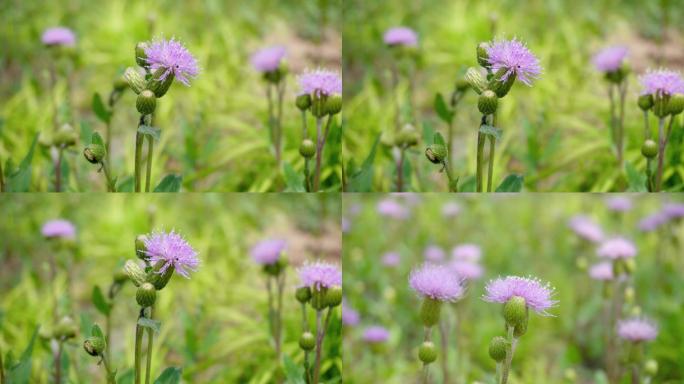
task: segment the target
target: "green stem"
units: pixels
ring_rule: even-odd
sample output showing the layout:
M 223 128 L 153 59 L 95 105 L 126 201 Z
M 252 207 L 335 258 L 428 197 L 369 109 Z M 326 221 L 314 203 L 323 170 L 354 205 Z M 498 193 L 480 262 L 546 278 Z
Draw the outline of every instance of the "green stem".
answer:
M 302 110 L 301 112 L 302 120 L 302 135 L 303 139 L 308 139 L 308 128 L 307 121 L 306 110 Z
M 503 367 L 502 371 L 501 384 L 506 384 L 508 380 L 509 374 L 511 368 L 513 355 L 513 348 L 512 348 L 514 340 L 514 327 L 507 326 L 508 333 L 507 337 L 506 350 L 506 356 Z
M 306 192 L 311 192 L 311 188 L 310 171 L 309 161 L 310 161 L 309 157 L 304 159 L 305 163 L 304 171 L 305 179 L 305 186 Z
M 283 270 L 277 278 L 277 297 L 276 320 L 276 336 L 275 340 L 277 361 L 280 361 L 281 359 L 282 330 L 282 318 L 283 296 L 285 280 L 285 271 Z
M 275 139 L 276 161 L 278 165 L 280 165 L 281 159 L 281 153 L 282 131 L 282 121 L 283 101 L 285 89 L 285 82 L 284 78 L 276 85 L 277 91 L 277 107 L 276 126 Z
M 492 192 L 493 172 L 494 163 L 495 149 L 496 139 L 493 135 L 489 137 L 490 143 L 489 154 L 488 175 L 487 188 L 487 192 Z
M 0 192 L 5 192 L 5 187 L 4 176 L 1 158 L 0 160 Z M 1 370 L 0 373 L 2 373 Z M 0 370 L 2 369 L 1 367 Z M 0 384 L 2 384 L 1 382 Z
M 616 130 L 615 103 L 614 86 L 611 82 L 609 85 L 609 91 L 610 113 L 610 131 L 611 139 L 614 146 L 616 143 Z
M 405 153 L 405 147 L 400 147 L 399 150 L 400 151 L 399 156 L 397 163 L 397 192 L 402 192 L 403 190 L 403 168 Z
M 617 143 L 618 163 L 621 169 L 623 164 L 624 130 L 624 115 L 625 103 L 627 88 L 628 84 L 626 78 L 618 85 L 619 91 L 619 116 L 617 128 Z
M 638 364 L 633 364 L 632 369 L 631 376 L 631 380 L 632 384 L 638 384 L 640 383 L 639 376 L 639 368 Z
M 61 339 L 56 342 L 58 342 L 58 346 L 57 351 L 54 357 L 55 369 L 55 384 L 61 384 L 61 380 L 62 374 L 61 370 L 62 366 L 61 364 L 63 348 L 63 342 Z
M 393 62 L 392 67 L 392 79 L 393 97 L 395 113 L 394 117 L 395 129 L 395 135 L 399 132 L 401 128 L 400 123 L 400 115 L 401 113 L 400 108 L 400 104 L 398 92 L 399 76 L 397 67 L 396 62 Z
M 268 275 L 267 278 L 268 305 L 268 313 L 270 334 L 275 344 L 276 333 L 275 328 L 276 330 L 276 318 L 274 306 L 274 296 L 271 275 Z
M 663 131 L 664 127 L 665 118 L 659 118 L 659 128 L 658 132 L 659 136 L 659 140 L 658 161 L 656 177 L 656 186 L 655 191 L 660 192 L 662 188 L 662 182 L 664 163 L 664 159 L 666 147 L 674 120 L 674 115 L 670 119 L 666 132 Z
M 314 178 L 314 182 L 313 191 L 318 192 L 320 184 L 321 163 L 322 159 L 323 150 L 331 124 L 333 117 L 332 115 L 328 115 L 328 117 L 325 128 L 324 132 L 321 133 L 322 123 L 323 118 L 317 118 L 317 141 L 316 160 Z
M 439 325 L 442 354 L 441 360 L 442 372 L 442 382 L 449 383 L 448 355 L 449 344 L 448 343 L 448 331 L 449 327 L 448 322 L 448 317 L 446 313 Z
M 150 328 L 147 329 L 148 337 L 147 351 L 146 372 L 146 376 L 145 383 L 150 384 L 152 355 L 153 347 L 154 331 Z M 149 319 L 152 320 L 154 317 L 154 312 L 155 308 L 154 305 L 150 307 Z
M 135 192 L 141 192 L 141 175 L 142 171 L 141 167 L 142 157 L 142 149 L 144 136 L 139 132 L 136 133 L 135 156 L 135 167 L 134 171 L 135 185 L 135 189 L 134 187 Z M 142 116 L 141 118 L 141 124 L 142 122 Z
M 485 141 L 485 137 L 482 133 L 478 132 L 477 146 L 476 171 L 476 192 L 483 192 L 483 157 Z
M 107 359 L 107 355 L 106 353 L 102 355 L 101 356 L 104 367 L 106 371 L 107 380 L 107 384 L 116 384 L 116 381 L 115 376 L 116 376 L 115 372 L 112 372 L 110 365 L 110 364 Z
M 63 156 L 63 147 L 59 146 L 57 149 L 58 152 L 57 157 L 55 164 L 55 192 L 61 192 L 62 188 L 61 185 L 62 183 L 61 172 Z
M 136 323 L 135 345 L 134 360 L 134 384 L 140 384 L 142 379 L 141 368 L 142 340 L 144 331 L 142 327 Z
M 275 118 L 273 110 L 274 110 L 274 102 L 273 97 L 272 86 L 269 81 L 267 84 L 267 90 L 268 112 L 268 121 L 269 135 L 271 143 L 274 147 L 275 151 Z
M 147 159 L 146 174 L 145 188 L 145 192 L 150 192 L 152 165 L 153 155 L 154 139 L 151 135 L 147 135 L 148 147 Z
M 454 180 L 453 175 L 450 168 L 449 163 L 447 159 L 444 159 L 443 163 L 442 161 L 443 169 L 447 177 L 448 181 L 448 188 L 449 192 L 458 192 L 458 187 Z
M 501 380 L 501 372 L 502 364 L 498 362 L 496 364 L 496 384 L 499 384 Z
M 314 369 L 313 384 L 318 384 L 319 382 L 322 351 L 322 346 L 325 335 L 331 316 L 333 308 L 329 307 L 326 315 L 325 322 L 321 328 L 321 320 L 322 310 L 317 311 L 317 327 L 316 350 L 315 356 Z
M 309 351 L 304 351 L 305 356 L 304 358 L 305 378 L 306 384 L 311 384 L 311 373 L 309 359 Z M 302 315 L 302 332 L 310 332 L 309 324 L 307 316 L 306 303 L 301 303 Z
M 428 384 L 429 382 L 429 364 L 424 362 L 423 365 L 423 378 L 422 380 L 423 384 Z M 431 341 L 431 335 L 432 327 L 424 327 L 424 342 Z
M 108 164 L 107 160 L 103 159 L 101 163 L 102 169 L 106 178 L 107 187 L 107 191 L 110 192 L 115 192 L 115 186 L 113 180 L 111 179 L 111 175 L 108 168 L 107 164 Z

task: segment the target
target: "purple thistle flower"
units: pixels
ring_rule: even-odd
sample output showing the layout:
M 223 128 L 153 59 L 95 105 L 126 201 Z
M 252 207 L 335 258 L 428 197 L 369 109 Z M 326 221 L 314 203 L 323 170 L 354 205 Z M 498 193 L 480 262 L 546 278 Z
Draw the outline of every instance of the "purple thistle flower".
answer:
M 283 59 L 286 55 L 286 49 L 282 46 L 274 46 L 270 47 L 264 48 L 252 54 L 250 61 L 255 70 L 262 72 L 272 72 L 278 69 Z
M 441 262 L 445 258 L 445 254 L 444 250 L 440 247 L 435 245 L 430 245 L 425 248 L 424 252 L 424 256 L 427 261 L 434 262 Z
M 377 210 L 379 214 L 396 219 L 404 219 L 408 218 L 409 214 L 409 210 L 398 202 L 393 199 L 384 199 L 377 203 Z
M 597 243 L 602 241 L 604 236 L 603 231 L 600 226 L 588 217 L 579 215 L 570 219 L 568 225 L 575 234 L 581 238 L 590 242 Z
M 462 261 L 475 262 L 480 261 L 482 252 L 481 249 L 478 245 L 466 243 L 467 244 L 456 245 L 452 250 L 451 255 L 454 260 Z
M 342 323 L 347 326 L 353 326 L 357 325 L 360 321 L 360 317 L 359 313 L 347 304 L 345 300 L 343 300 L 342 307 Z
M 635 343 L 654 340 L 658 334 L 658 326 L 652 321 L 642 317 L 633 317 L 633 318 L 618 321 L 617 328 L 618 337 Z
M 390 46 L 407 46 L 412 47 L 417 46 L 418 42 L 418 38 L 417 33 L 413 30 L 407 27 L 391 27 L 384 33 L 383 38 L 384 43 Z
M 662 214 L 667 218 L 672 219 L 681 219 L 684 215 L 684 204 L 678 203 L 669 203 L 665 204 L 662 210 Z
M 418 295 L 440 301 L 446 301 L 453 302 L 459 299 L 464 293 L 463 287 L 459 278 L 446 267 L 428 263 L 426 263 L 411 271 L 409 278 L 409 282 L 410 286 Z
M 389 331 L 385 328 L 381 326 L 369 326 L 364 330 L 363 335 L 363 340 L 369 343 L 384 343 L 389 339 L 390 335 Z
M 613 266 L 611 262 L 601 262 L 592 266 L 589 270 L 589 274 L 592 279 L 602 281 L 613 280 Z
M 51 46 L 61 45 L 68 46 L 74 46 L 76 41 L 75 33 L 71 29 L 64 27 L 51 27 L 53 28 L 48 28 L 42 33 L 41 40 L 43 44 Z
M 628 49 L 623 46 L 612 46 L 603 49 L 594 55 L 592 61 L 597 70 L 605 73 L 617 71 L 622 65 L 628 54 Z
M 151 264 L 164 263 L 157 273 L 162 274 L 169 268 L 173 268 L 182 276 L 186 278 L 190 277 L 190 272 L 195 272 L 199 266 L 199 261 L 197 253 L 187 241 L 178 233 L 173 230 L 167 233 L 162 231 L 154 232 L 148 235 L 145 241 L 146 254 Z
M 338 73 L 322 69 L 318 69 L 313 71 L 307 71 L 298 77 L 300 88 L 299 95 L 309 94 L 313 97 L 327 96 L 332 95 L 342 95 L 342 79 Z
M 323 288 L 329 288 L 335 286 L 342 286 L 342 271 L 335 265 L 319 261 L 312 263 L 307 263 L 298 269 L 299 276 L 301 281 L 300 287 L 308 286 L 313 290 L 320 290 Z
M 616 212 L 626 212 L 632 209 L 632 201 L 628 197 L 622 196 L 616 196 L 606 200 L 606 204 L 609 210 Z
M 670 95 L 677 93 L 684 93 L 684 80 L 679 73 L 671 70 L 661 69 L 656 70 L 648 70 L 647 73 L 640 77 L 640 81 L 643 88 L 641 94 L 644 95 L 650 94 L 655 96 Z
M 47 238 L 59 238 L 74 239 L 76 235 L 76 228 L 70 221 L 62 219 L 53 219 L 45 222 L 42 227 L 41 230 L 42 235 Z
M 442 207 L 442 215 L 445 217 L 449 218 L 457 216 L 461 211 L 461 209 L 460 205 L 454 202 L 446 202 Z
M 401 261 L 400 255 L 396 252 L 386 252 L 382 257 L 382 261 L 383 265 L 390 267 L 395 267 L 399 265 Z
M 492 71 L 496 73 L 503 69 L 505 72 L 500 81 L 506 81 L 509 76 L 513 75 L 527 86 L 531 86 L 533 81 L 537 79 L 540 75 L 542 70 L 539 60 L 522 42 L 516 39 L 510 40 L 497 40 L 490 43 L 487 49 L 488 58 L 488 62 L 491 66 Z
M 474 262 L 458 260 L 453 260 L 448 266 L 457 276 L 464 280 L 475 280 L 481 278 L 483 274 L 483 268 L 478 264 Z
M 597 251 L 598 256 L 614 260 L 617 259 L 624 259 L 636 256 L 637 250 L 633 242 L 621 237 L 615 237 L 604 241 L 599 247 Z
M 554 289 L 548 284 L 543 284 L 538 278 L 527 278 L 516 276 L 509 276 L 504 278 L 498 278 L 489 282 L 485 287 L 486 293 L 483 297 L 484 301 L 495 303 L 505 303 L 514 296 L 522 297 L 525 301 L 527 306 L 539 314 L 547 316 L 551 316 L 545 311 L 559 303 L 551 298 L 554 293 Z
M 150 42 L 148 46 L 145 50 L 146 59 L 145 60 L 149 65 L 152 72 L 162 69 L 164 71 L 158 80 L 163 81 L 171 74 L 182 83 L 187 86 L 190 86 L 190 80 L 195 78 L 199 73 L 199 67 L 196 58 L 187 50 L 183 44 L 173 38 L 166 40 L 160 38 Z
M 638 226 L 639 230 L 643 232 L 649 232 L 654 231 L 660 227 L 668 222 L 668 216 L 663 212 L 658 212 L 645 217 L 639 221 Z
M 276 263 L 279 259 L 286 247 L 286 241 L 281 239 L 269 239 L 258 242 L 251 248 L 251 257 L 255 263 L 265 265 L 270 265 Z

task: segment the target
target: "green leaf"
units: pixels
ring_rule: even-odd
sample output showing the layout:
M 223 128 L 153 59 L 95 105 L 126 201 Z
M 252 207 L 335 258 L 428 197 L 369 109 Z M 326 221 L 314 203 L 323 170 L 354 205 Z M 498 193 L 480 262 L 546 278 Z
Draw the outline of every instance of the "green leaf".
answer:
M 160 138 L 161 134 L 161 130 L 160 128 L 144 125 L 140 125 L 138 128 L 138 132 L 144 135 L 151 136 L 154 140 L 158 141 Z
M 154 188 L 153 192 L 179 192 L 181 187 L 182 179 L 182 175 L 169 174 L 163 178 L 161 182 Z
M 124 178 L 118 185 L 116 189 L 117 192 L 133 192 L 134 188 L 134 178 L 131 176 Z
M 435 132 L 434 136 L 433 137 L 433 144 L 442 144 L 440 145 L 447 146 L 443 137 L 439 132 Z
M 111 117 L 111 113 L 105 106 L 101 98 L 100 94 L 96 92 L 93 96 L 92 103 L 92 108 L 98 119 L 105 123 L 109 123 Z
M 180 382 L 182 372 L 182 368 L 170 367 L 166 368 L 154 382 L 154 384 L 176 384 Z
M 500 185 L 496 188 L 495 192 L 520 192 L 522 188 L 523 184 L 523 175 L 511 174 L 506 177 Z
M 645 174 L 639 172 L 630 162 L 625 162 L 625 168 L 628 184 L 628 192 L 646 192 L 648 191 L 646 186 L 647 178 Z
M 29 383 L 30 375 L 31 375 L 32 363 L 31 357 L 33 352 L 34 344 L 40 327 L 38 326 L 34 331 L 31 340 L 26 348 L 21 355 L 19 363 L 11 368 L 8 373 L 7 379 L 9 384 L 22 384 Z
M 371 150 L 361 166 L 361 169 L 351 177 L 349 184 L 349 192 L 370 192 L 371 190 L 374 170 L 373 165 L 378 145 L 380 141 L 380 135 L 379 133 L 375 140 Z
M 100 338 L 105 339 L 105 336 L 98 324 L 93 324 L 91 330 L 91 336 Z
M 92 294 L 92 301 L 95 306 L 99 312 L 106 316 L 110 313 L 111 309 L 111 305 L 107 301 L 100 288 L 97 284 L 93 289 Z
M 436 93 L 434 101 L 434 108 L 437 114 L 445 123 L 450 124 L 453 118 L 453 111 L 450 110 L 445 102 L 443 97 L 441 93 Z
M 492 126 L 488 125 L 481 125 L 479 129 L 479 132 L 484 134 L 487 135 L 495 137 L 497 141 L 501 140 L 502 134 L 502 130 Z
M 91 137 L 91 144 L 96 144 L 100 145 L 105 146 L 105 144 L 101 136 L 98 132 L 93 132 L 92 136 Z
M 117 378 L 117 384 L 133 384 L 134 380 L 134 371 L 133 369 L 129 369 L 122 374 Z
M 289 162 L 285 162 L 283 165 L 283 169 L 286 185 L 285 192 L 305 192 L 306 190 L 304 184 L 305 178 L 303 174 L 296 172 Z
M 153 330 L 155 334 L 159 333 L 161 325 L 161 322 L 157 320 L 150 319 L 145 317 L 142 317 L 138 319 L 137 324 L 141 326 L 142 327 L 147 328 Z
M 284 355 L 283 360 L 283 364 L 286 377 L 286 384 L 305 384 L 304 375 L 304 368 L 294 363 L 294 362 L 288 355 Z
M 7 182 L 7 192 L 28 192 L 31 182 L 31 165 L 39 134 L 36 134 L 29 150 L 29 151 L 20 164 L 18 170 L 9 176 Z

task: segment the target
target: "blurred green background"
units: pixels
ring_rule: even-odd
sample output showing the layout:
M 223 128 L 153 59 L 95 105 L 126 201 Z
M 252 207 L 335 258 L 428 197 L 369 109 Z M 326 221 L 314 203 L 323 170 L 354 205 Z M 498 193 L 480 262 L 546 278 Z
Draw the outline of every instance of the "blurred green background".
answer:
M 582 258 L 591 265 L 598 261 L 594 246 L 580 240 L 568 227 L 569 218 L 579 214 L 588 215 L 601 225 L 606 235 L 622 235 L 634 241 L 637 248 L 635 280 L 635 302 L 644 314 L 659 323 L 660 332 L 656 340 L 646 346 L 646 356 L 657 360 L 660 368 L 652 383 L 684 383 L 681 335 L 684 331 L 684 303 L 681 248 L 684 237 L 682 221 L 672 220 L 655 232 L 641 233 L 636 224 L 647 215 L 658 212 L 668 197 L 631 195 L 633 209 L 620 214 L 607 210 L 603 196 L 570 194 L 503 195 L 487 199 L 431 194 L 375 195 L 344 195 L 343 216 L 347 226 L 343 239 L 344 287 L 347 306 L 360 312 L 360 324 L 344 328 L 345 383 L 400 383 L 417 382 L 422 369 L 416 352 L 423 338 L 423 327 L 419 317 L 420 300 L 408 285 L 409 272 L 425 260 L 424 251 L 429 244 L 441 247 L 449 259 L 452 246 L 472 242 L 482 248 L 483 279 L 469 282 L 465 297 L 455 305 L 444 305 L 441 320 L 448 319 L 450 326 L 448 364 L 452 383 L 494 383 L 495 364 L 488 354 L 489 340 L 504 333 L 501 305 L 481 300 L 487 280 L 508 275 L 535 276 L 555 287 L 559 305 L 551 310 L 552 318 L 531 314 L 528 332 L 520 338 L 513 361 L 511 384 L 568 383 L 606 383 L 603 371 L 603 339 L 606 329 L 602 326 L 603 284 L 593 280 L 577 264 Z M 363 331 L 370 325 L 384 325 L 391 333 L 389 341 L 378 351 L 363 340 Z M 408 214 L 404 220 L 379 215 L 377 205 L 384 200 L 395 200 Z M 402 261 L 395 269 L 382 264 L 383 254 L 390 251 L 399 252 Z M 440 351 L 437 361 L 430 366 L 434 383 L 442 383 L 442 355 Z M 453 212 L 453 203 L 461 209 L 457 215 L 443 215 L 445 206 Z M 566 370 L 574 370 L 577 380 L 565 380 Z M 433 342 L 440 348 L 440 333 L 433 329 Z
M 67 191 L 105 191 L 104 178 L 96 173 L 96 167 L 86 162 L 81 153 L 93 130 L 104 134 L 104 124 L 97 119 L 92 108 L 93 95 L 98 92 L 106 102 L 114 79 L 128 66 L 134 66 L 134 47 L 137 42 L 149 40 L 156 36 L 177 37 L 198 59 L 202 72 L 189 89 L 176 82 L 156 107 L 156 124 L 162 129 L 161 142 L 156 144 L 153 174 L 154 185 L 166 174 L 182 174 L 184 191 L 280 191 L 293 188 L 286 183 L 282 170 L 277 168 L 268 138 L 266 92 L 261 76 L 250 66 L 249 57 L 255 51 L 268 45 L 283 45 L 287 48 L 289 69 L 284 104 L 283 160 L 301 174 L 304 162 L 297 151 L 301 140 L 301 117 L 293 102 L 298 88 L 295 76 L 308 68 L 324 67 L 340 71 L 341 49 L 341 0 L 282 1 L 272 0 L 241 1 L 203 0 L 194 1 L 172 0 L 149 2 L 122 0 L 99 2 L 79 0 L 57 1 L 33 1 L 11 0 L 0 3 L 0 156 L 7 174 L 26 156 L 36 134 L 53 128 L 52 96 L 56 97 L 60 122 L 70 122 L 81 134 L 80 142 L 66 155 Z M 122 182 L 133 173 L 135 134 L 138 118 L 133 91 L 128 90 L 115 106 L 113 121 L 112 172 Z M 61 71 L 54 91 L 50 89 L 49 72 L 52 59 L 40 39 L 43 29 L 61 25 L 76 31 L 77 44 L 72 58 L 59 61 L 57 66 Z M 341 130 L 337 124 L 332 130 L 324 154 L 322 189 L 339 190 L 341 171 L 339 164 Z M 39 146 L 33 159 L 31 191 L 43 191 L 52 189 L 52 167 L 48 150 Z
M 4 198 L 0 206 L 2 242 L 0 249 L 0 352 L 6 364 L 11 353 L 18 360 L 36 326 L 46 329 L 52 328 L 53 293 L 58 299 L 60 316 L 69 315 L 77 321 L 81 332 L 64 348 L 69 359 L 65 366 L 70 383 L 104 383 L 104 370 L 96 365 L 97 360 L 84 352 L 82 342 L 90 333 L 91 323 L 96 322 L 104 328 L 104 316 L 95 309 L 90 297 L 96 284 L 106 292 L 116 271 L 126 259 L 135 259 L 133 241 L 136 235 L 157 229 L 176 230 L 198 251 L 201 265 L 188 281 L 177 274 L 157 297 L 156 319 L 161 320 L 161 333 L 155 338 L 152 379 L 169 366 L 182 367 L 184 383 L 283 383 L 282 365 L 277 363 L 269 334 L 265 280 L 260 267 L 251 261 L 249 250 L 256 241 L 268 238 L 283 238 L 288 242 L 287 254 L 292 267 L 287 270 L 284 304 L 283 353 L 301 366 L 304 357 L 298 345 L 302 319 L 299 304 L 293 296 L 299 280 L 294 269 L 307 260 L 323 259 L 340 265 L 340 196 L 333 194 L 315 196 L 293 195 L 186 194 L 139 197 L 128 195 L 92 195 L 87 199 L 77 196 L 16 195 Z M 128 282 L 114 300 L 111 363 L 119 372 L 120 383 L 132 382 L 134 334 L 138 308 L 135 299 L 135 287 Z M 339 313 L 337 309 L 326 337 L 322 374 L 326 383 L 340 382 L 342 369 Z M 40 228 L 46 220 L 60 217 L 72 221 L 77 227 L 77 239 L 73 247 L 57 249 L 54 243 L 41 237 Z M 33 350 L 31 383 L 49 383 L 53 365 L 48 341 L 39 338 Z M 50 283 L 50 260 L 53 255 L 59 268 L 55 282 Z
M 640 153 L 643 136 L 643 117 L 635 102 L 639 89 L 637 75 L 649 68 L 665 67 L 681 71 L 684 67 L 683 35 L 684 11 L 681 1 L 595 0 L 436 0 L 377 2 L 350 0 L 344 2 L 343 55 L 347 125 L 343 140 L 343 156 L 349 179 L 363 170 L 362 163 L 368 156 L 377 137 L 382 134 L 373 173 L 363 172 L 359 178 L 371 178 L 372 183 L 350 181 L 349 190 L 366 188 L 375 191 L 395 191 L 395 167 L 389 146 L 394 119 L 390 69 L 393 63 L 391 52 L 383 43 L 382 36 L 387 28 L 401 25 L 413 28 L 419 35 L 419 58 L 414 90 L 418 130 L 423 138 L 408 157 L 406 191 L 447 191 L 446 176 L 437 173 L 438 167 L 428 162 L 423 153 L 435 130 L 446 136 L 446 124 L 439 120 L 433 106 L 436 93 L 441 92 L 448 101 L 456 80 L 470 66 L 477 66 L 475 48 L 479 42 L 491 40 L 492 36 L 522 39 L 540 59 L 544 72 L 531 89 L 518 82 L 499 105 L 499 124 L 503 130 L 503 137 L 497 148 L 494 173 L 495 187 L 510 173 L 524 175 L 524 189 L 531 191 L 624 191 L 637 189 L 645 168 L 645 160 Z M 625 124 L 625 169 L 618 169 L 609 136 L 609 107 L 606 84 L 591 64 L 591 57 L 598 50 L 613 43 L 628 46 L 633 73 L 629 79 Z M 452 166 L 462 185 L 471 183 L 474 176 L 477 129 L 480 117 L 475 93 L 471 90 L 456 108 Z M 684 163 L 681 158 L 684 133 L 679 120 L 674 127 L 666 159 L 666 189 L 680 191 L 684 186 Z M 399 93 L 404 101 L 401 108 L 404 116 L 411 115 L 406 101 L 408 85 L 404 79 L 399 83 Z M 656 121 L 651 120 L 651 129 L 655 130 Z

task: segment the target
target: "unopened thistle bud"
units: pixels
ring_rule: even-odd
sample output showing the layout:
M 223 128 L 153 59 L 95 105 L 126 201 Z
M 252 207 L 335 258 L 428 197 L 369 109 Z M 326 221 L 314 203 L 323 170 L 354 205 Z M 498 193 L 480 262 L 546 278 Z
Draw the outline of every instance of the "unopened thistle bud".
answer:
M 564 372 L 564 377 L 566 381 L 573 383 L 575 383 L 577 379 L 577 374 L 575 370 L 571 368 L 567 368 Z
M 342 294 L 343 296 L 342 288 L 338 286 L 333 286 L 328 289 L 326 293 L 326 301 L 328 306 L 330 307 L 334 307 L 339 306 L 342 302 Z
M 94 356 L 101 356 L 104 351 L 106 347 L 106 343 L 104 339 L 96 336 L 92 336 L 85 340 L 83 345 L 84 349 L 89 355 Z
M 310 332 L 304 332 L 300 337 L 299 342 L 299 346 L 305 351 L 312 351 L 315 346 L 315 339 L 314 335 Z
M 315 310 L 319 311 L 327 308 L 326 291 L 327 293 L 328 288 L 324 287 L 319 287 L 319 289 L 312 289 L 311 305 Z
M 423 323 L 426 327 L 432 327 L 438 323 L 441 311 L 441 301 L 433 299 L 429 297 L 425 297 L 422 304 L 420 313 L 421 319 Z
M 432 144 L 426 148 L 425 153 L 428 160 L 435 164 L 440 164 L 444 162 L 447 156 L 447 150 L 445 146 L 441 144 Z
M 143 90 L 138 96 L 136 102 L 136 107 L 139 113 L 143 115 L 149 115 L 153 113 L 156 107 L 156 99 L 155 95 L 152 91 L 148 90 Z
M 74 128 L 69 124 L 63 124 L 58 130 L 55 134 L 53 140 L 54 144 L 58 146 L 67 147 L 75 144 L 78 139 L 78 134 Z
M 657 117 L 662 118 L 666 117 L 669 113 L 669 108 L 668 106 L 671 96 L 667 94 L 660 95 L 656 95 L 654 98 L 653 112 Z
M 311 290 L 308 286 L 304 286 L 304 287 L 297 288 L 295 295 L 295 296 L 297 300 L 298 301 L 303 304 L 308 302 L 311 298 L 312 297 Z
M 123 76 L 132 90 L 137 94 L 141 93 L 145 89 L 146 83 L 144 79 L 140 73 L 135 69 L 129 66 L 125 71 Z
M 313 96 L 312 99 L 311 108 L 311 112 L 315 117 L 319 118 L 323 118 L 328 114 L 327 110 L 326 105 L 327 96 Z
M 395 144 L 400 147 L 408 147 L 413 146 L 417 144 L 419 139 L 419 134 L 412 124 L 407 124 L 397 133 L 395 140 Z
M 150 64 L 147 63 L 147 56 L 145 52 L 148 47 L 148 43 L 144 42 L 140 42 L 136 44 L 135 49 L 135 59 L 137 64 L 142 67 L 146 67 Z
M 480 95 L 487 87 L 487 83 L 479 69 L 471 67 L 467 70 L 464 78 L 473 89 Z
M 339 95 L 332 95 L 327 98 L 327 99 L 325 103 L 325 108 L 328 114 L 330 115 L 334 115 L 340 113 L 342 108 L 342 97 Z
M 516 79 L 516 73 L 514 72 L 510 73 L 506 79 L 502 79 L 507 72 L 506 68 L 503 68 L 497 72 L 489 83 L 488 88 L 494 92 L 500 99 L 507 95 L 514 83 Z
M 624 262 L 625 272 L 630 275 L 633 274 L 636 270 L 636 261 L 632 258 L 628 258 L 630 259 L 625 259 Z
M 425 364 L 429 364 L 435 361 L 437 357 L 437 352 L 434 343 L 426 341 L 422 343 L 419 349 L 418 355 L 420 360 Z
M 174 272 L 174 266 L 169 266 L 164 272 L 160 274 L 157 270 L 161 267 L 159 265 L 147 274 L 146 281 L 152 283 L 157 290 L 162 290 L 168 283 Z
M 527 320 L 528 315 L 525 298 L 518 296 L 512 296 L 504 305 L 503 314 L 506 321 L 507 325 L 514 327 L 518 325 L 523 325 Z
M 657 361 L 653 359 L 648 359 L 644 365 L 644 369 L 646 374 L 651 377 L 656 375 L 658 371 L 658 365 Z
M 302 111 L 308 110 L 310 108 L 311 104 L 311 96 L 308 94 L 304 94 L 297 96 L 295 103 L 298 109 Z
M 166 72 L 166 69 L 160 67 L 152 76 L 147 85 L 147 89 L 151 90 L 155 96 L 159 98 L 165 95 L 173 82 L 174 78 L 174 73 L 172 72 L 167 73 L 167 75 L 162 81 L 161 78 Z
M 128 277 L 133 283 L 137 287 L 141 286 L 146 281 L 146 277 L 145 273 L 142 269 L 138 264 L 138 263 L 132 260 L 127 260 L 124 266 L 124 270 Z
M 78 329 L 77 325 L 71 317 L 65 316 L 58 322 L 54 329 L 53 335 L 59 339 L 67 339 L 75 337 L 77 333 Z
M 514 336 L 515 338 L 519 338 L 523 336 L 527 331 L 528 327 L 528 319 L 526 318 L 523 322 L 514 326 Z
M 497 109 L 498 103 L 498 97 L 494 92 L 490 90 L 485 90 L 487 91 L 483 91 L 478 100 L 478 108 L 480 112 L 484 115 L 490 115 L 495 113 Z
M 496 336 L 490 341 L 489 348 L 489 356 L 498 363 L 504 360 L 506 356 L 506 350 L 507 342 L 505 338 L 500 336 Z
M 656 157 L 658 152 L 658 147 L 657 143 L 653 140 L 649 139 L 646 139 L 642 145 L 641 149 L 641 153 L 646 157 L 650 159 Z
M 315 155 L 316 151 L 316 147 L 313 141 L 309 139 L 304 139 L 301 143 L 299 148 L 299 152 L 303 157 L 308 158 L 306 159 L 311 158 Z
M 145 244 L 148 239 L 147 235 L 142 234 L 137 236 L 136 236 L 134 244 L 135 244 L 135 249 L 136 255 L 139 259 L 146 260 L 147 260 L 148 257 L 146 253 L 147 251 L 146 246 Z
M 654 104 L 653 96 L 650 94 L 645 94 L 647 95 L 643 95 L 639 96 L 638 101 L 638 105 L 642 111 L 646 111 L 652 108 Z
M 136 302 L 142 307 L 149 307 L 153 306 L 156 300 L 156 290 L 153 284 L 149 283 L 143 283 L 138 289 L 136 293 Z
M 624 292 L 625 302 L 628 304 L 632 304 L 634 301 L 635 295 L 635 291 L 633 287 L 627 287 Z
M 104 158 L 106 154 L 106 150 L 104 146 L 99 144 L 90 144 L 85 148 L 83 153 L 86 160 L 93 164 L 101 163 Z
M 490 68 L 488 51 L 489 45 L 488 43 L 482 42 L 483 43 L 479 43 L 476 49 L 477 57 L 478 64 L 485 68 Z
M 668 103 L 668 108 L 669 114 L 673 115 L 677 115 L 683 112 L 684 110 L 684 95 L 680 94 L 673 94 L 670 98 L 669 102 Z

